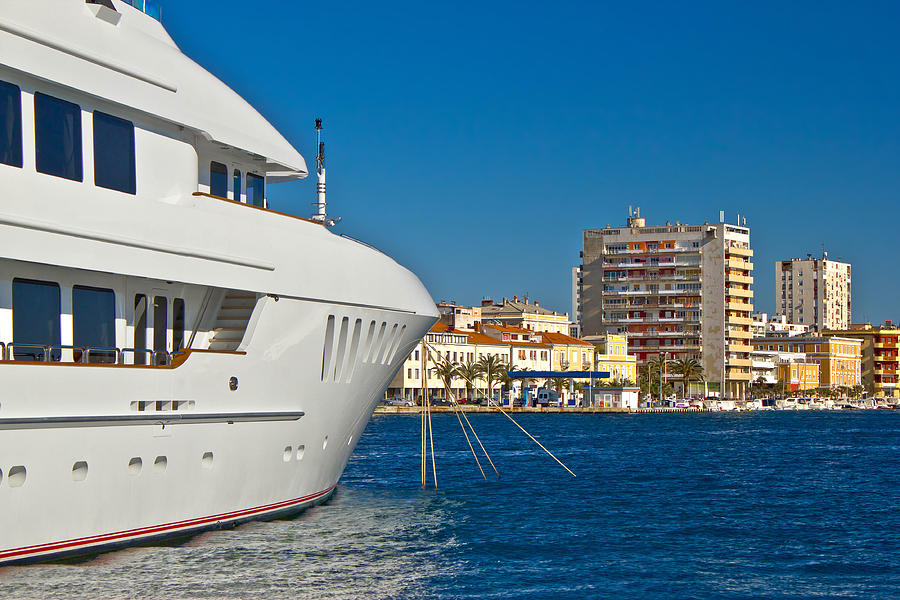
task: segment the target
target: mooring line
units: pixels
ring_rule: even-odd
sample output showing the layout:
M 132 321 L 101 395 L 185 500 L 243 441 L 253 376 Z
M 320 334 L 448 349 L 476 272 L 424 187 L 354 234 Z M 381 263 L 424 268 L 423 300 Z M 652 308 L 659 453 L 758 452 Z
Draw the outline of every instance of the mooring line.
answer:
M 494 404 L 499 411 L 511 421 L 542 449 L 564 468 L 574 477 L 577 475 L 552 453 L 547 449 L 525 429 L 520 425 L 496 403 Z M 493 402 L 491 398 L 488 398 L 489 405 Z
M 486 450 L 475 430 L 468 419 L 464 411 L 460 411 L 463 417 L 466 421 L 472 431 L 473 434 L 480 446 L 483 452 L 490 464 L 498 478 L 500 478 L 499 473 Z
M 433 429 L 431 421 L 431 413 L 430 400 L 427 404 L 428 408 L 428 425 L 429 435 L 431 450 L 432 468 L 433 472 L 434 484 L 435 490 L 438 487 L 436 471 L 436 467 L 434 451 L 433 438 Z

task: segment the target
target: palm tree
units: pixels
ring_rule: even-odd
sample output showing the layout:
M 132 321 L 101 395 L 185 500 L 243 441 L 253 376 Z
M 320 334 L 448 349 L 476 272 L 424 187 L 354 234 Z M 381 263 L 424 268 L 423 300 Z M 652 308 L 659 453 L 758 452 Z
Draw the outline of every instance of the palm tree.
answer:
M 693 358 L 679 359 L 674 361 L 673 372 L 681 375 L 683 388 L 683 396 L 687 396 L 689 384 L 693 380 L 702 381 L 703 375 L 703 371 L 701 363 L 697 360 Z
M 512 372 L 521 371 L 520 367 L 514 366 L 508 366 L 503 371 L 500 378 L 501 384 L 501 395 L 503 392 L 503 387 L 506 387 L 507 393 L 511 392 L 513 383 L 515 379 L 508 374 Z
M 472 398 L 472 393 L 477 381 L 481 376 L 480 370 L 475 362 L 467 359 L 464 363 L 460 363 L 457 368 L 458 376 L 464 380 L 467 394 L 467 398 L 470 402 Z
M 459 374 L 458 370 L 459 364 L 445 357 L 441 357 L 435 362 L 435 366 L 429 370 L 441 380 L 444 385 L 449 401 L 452 387 L 452 382 Z
M 496 355 L 491 355 L 487 354 L 478 359 L 477 365 L 480 372 L 487 383 L 488 390 L 488 397 L 491 398 L 495 381 L 499 381 L 502 373 L 506 370 L 506 364 Z

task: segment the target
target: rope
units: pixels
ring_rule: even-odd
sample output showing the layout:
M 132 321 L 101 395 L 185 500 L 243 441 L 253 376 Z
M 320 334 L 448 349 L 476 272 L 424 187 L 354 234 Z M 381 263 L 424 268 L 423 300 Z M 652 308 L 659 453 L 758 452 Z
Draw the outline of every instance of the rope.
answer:
M 520 425 L 498 405 L 494 403 L 497 409 L 509 419 L 534 442 L 564 468 L 574 477 L 577 475 L 570 469 L 552 453 L 548 450 L 536 439 Z M 488 398 L 489 405 L 493 402 L 492 399 Z

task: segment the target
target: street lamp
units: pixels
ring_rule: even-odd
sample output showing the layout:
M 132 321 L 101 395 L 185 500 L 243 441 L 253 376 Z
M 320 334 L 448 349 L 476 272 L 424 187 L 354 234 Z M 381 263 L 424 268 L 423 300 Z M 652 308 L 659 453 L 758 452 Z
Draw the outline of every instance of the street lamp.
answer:
M 661 353 L 660 355 L 662 362 L 662 367 L 660 373 L 659 399 L 660 406 L 663 406 L 663 386 L 666 368 L 666 364 L 668 355 L 667 353 Z

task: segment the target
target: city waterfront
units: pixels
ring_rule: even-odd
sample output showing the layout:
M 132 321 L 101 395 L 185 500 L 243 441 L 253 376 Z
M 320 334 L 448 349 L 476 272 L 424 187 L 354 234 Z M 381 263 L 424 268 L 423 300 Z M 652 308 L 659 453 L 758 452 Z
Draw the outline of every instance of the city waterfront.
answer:
M 247 524 L 236 529 L 208 533 L 180 544 L 124 550 L 79 562 L 0 569 L 0 596 L 22 598 L 404 598 L 894 598 L 900 595 L 896 572 L 900 565 L 900 517 L 892 506 L 900 484 L 900 415 L 892 411 L 763 412 L 641 415 L 516 415 L 516 419 L 578 474 L 574 479 L 501 415 L 474 415 L 470 417 L 502 477 L 482 480 L 453 415 L 433 415 L 439 489 L 419 487 L 420 420 L 414 416 L 376 416 L 370 423 L 347 468 L 333 501 L 290 520 Z

